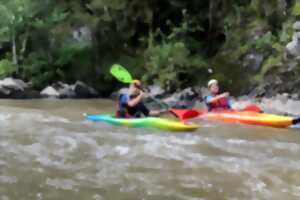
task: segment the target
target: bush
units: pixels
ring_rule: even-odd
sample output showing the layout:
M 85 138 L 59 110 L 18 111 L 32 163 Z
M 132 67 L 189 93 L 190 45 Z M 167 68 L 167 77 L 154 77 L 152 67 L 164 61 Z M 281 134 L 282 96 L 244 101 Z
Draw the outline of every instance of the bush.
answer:
M 202 72 L 207 71 L 206 68 L 207 64 L 204 59 L 200 56 L 193 56 L 189 50 L 183 42 L 163 42 L 162 44 L 150 45 L 144 54 L 145 58 L 145 66 L 146 72 L 142 79 L 150 83 L 158 83 L 166 89 L 170 91 L 175 89 L 185 87 L 188 83 L 192 84 L 193 80 L 197 81 L 197 80 L 201 79 Z
M 10 60 L 6 59 L 4 59 L 0 61 L 0 77 L 2 78 L 13 75 L 17 70 L 17 66 L 13 64 Z

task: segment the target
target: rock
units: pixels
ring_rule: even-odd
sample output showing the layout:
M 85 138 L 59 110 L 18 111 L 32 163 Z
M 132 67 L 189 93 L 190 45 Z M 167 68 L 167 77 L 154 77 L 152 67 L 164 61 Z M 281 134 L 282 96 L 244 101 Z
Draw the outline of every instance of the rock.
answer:
M 92 33 L 91 29 L 87 26 L 83 26 L 73 31 L 73 39 L 74 39 L 78 42 L 91 43 L 92 41 Z
M 70 85 L 62 82 L 57 82 L 47 87 L 41 92 L 41 96 L 43 97 L 58 98 L 91 98 L 99 96 L 98 92 L 96 90 L 91 87 L 80 81 L 77 81 L 74 85 Z
M 44 90 L 42 90 L 40 94 L 41 94 L 42 97 L 53 98 L 58 98 L 60 97 L 60 93 L 54 88 L 51 86 L 46 87 Z
M 0 80 L 0 98 L 24 98 L 26 97 L 26 93 L 28 86 L 25 82 L 19 79 L 8 78 L 4 78 L 6 79 Z
M 11 93 L 11 91 L 10 90 L 5 88 L 5 87 L 0 86 L 0 97 L 3 98 L 8 97 Z
M 62 82 L 58 82 L 53 84 L 52 85 L 47 87 L 40 93 L 42 97 L 53 98 L 75 98 L 76 96 L 75 92 L 73 91 L 73 87 L 69 85 Z
M 286 54 L 287 58 L 291 58 L 289 59 L 296 58 L 296 59 L 300 58 L 300 32 L 298 28 L 300 28 L 299 26 L 300 22 L 299 21 L 294 24 L 294 26 L 295 32 L 294 32 L 292 41 L 287 44 L 286 47 Z
M 300 55 L 300 45 L 298 41 L 299 40 L 293 40 L 293 41 L 288 43 L 286 47 L 287 58 L 291 58 L 290 59 L 294 58 L 298 58 Z
M 300 21 L 296 21 L 293 25 L 293 29 L 296 31 L 300 31 Z
M 176 106 L 178 102 L 178 98 L 173 95 L 173 96 L 168 97 L 163 99 L 162 102 L 166 104 L 171 108 L 177 107 Z
M 156 85 L 152 85 L 148 87 L 149 92 L 150 96 L 155 97 L 163 97 L 161 96 L 165 95 L 165 90 L 160 87 L 161 86 Z
M 99 96 L 98 92 L 93 88 L 80 81 L 78 81 L 74 84 L 73 89 L 75 93 L 77 98 L 91 98 Z
M 264 98 L 261 100 L 261 104 L 260 104 L 265 112 L 268 113 L 272 113 L 284 115 L 286 114 L 290 115 L 294 115 L 299 116 L 300 114 L 300 101 L 296 101 L 291 99 L 287 99 L 283 101 L 282 98 L 286 98 L 281 96 L 283 95 L 279 95 L 271 98 Z
M 7 78 L 4 79 L 0 81 L 0 86 L 5 87 L 9 89 L 24 91 L 28 86 L 25 82 L 19 79 Z
M 289 97 L 291 96 L 287 93 L 282 93 L 284 94 L 277 94 L 277 95 L 272 98 L 274 98 L 280 101 L 282 102 L 280 103 L 284 103 L 283 104 L 287 102 Z
M 256 52 L 252 52 L 254 53 L 250 53 L 245 56 L 243 60 L 243 66 L 247 69 L 248 69 L 253 72 L 258 72 L 261 68 L 262 64 L 264 60 L 264 56 L 263 55 Z
M 200 89 L 193 88 L 189 87 L 168 97 L 164 99 L 163 98 L 163 102 L 169 105 L 169 107 L 185 109 L 191 108 L 195 106 L 196 102 L 202 100 Z
M 59 82 L 52 84 L 53 88 L 57 90 L 59 94 L 59 98 L 76 98 L 76 94 L 73 89 L 72 85 L 69 85 L 65 83 L 59 81 Z
M 292 100 L 299 100 L 300 98 L 299 99 L 299 94 L 295 94 L 297 93 L 291 95 L 291 97 Z
M 202 101 L 206 96 L 210 95 L 210 93 L 207 87 L 202 87 L 201 86 L 200 91 L 202 97 Z

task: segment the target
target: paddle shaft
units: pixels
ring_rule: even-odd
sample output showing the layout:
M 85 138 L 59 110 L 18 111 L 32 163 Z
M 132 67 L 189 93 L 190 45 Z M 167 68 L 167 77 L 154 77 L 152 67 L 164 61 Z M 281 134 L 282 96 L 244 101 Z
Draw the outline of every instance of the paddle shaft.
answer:
M 298 118 L 294 118 L 292 122 L 293 125 L 300 123 L 300 117 L 296 117 Z

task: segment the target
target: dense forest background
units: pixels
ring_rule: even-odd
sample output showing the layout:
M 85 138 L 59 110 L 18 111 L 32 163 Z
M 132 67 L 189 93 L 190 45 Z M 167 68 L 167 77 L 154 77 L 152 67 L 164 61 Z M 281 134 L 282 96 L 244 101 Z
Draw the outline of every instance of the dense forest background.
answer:
M 293 0 L 162 0 L 14 0 L 0 0 L 0 78 L 11 76 L 31 82 L 34 88 L 40 89 L 58 80 L 69 83 L 81 80 L 93 86 L 104 95 L 109 93 L 121 85 L 109 75 L 109 68 L 114 63 L 120 63 L 130 70 L 134 76 L 140 78 L 148 84 L 158 84 L 167 90 L 171 91 L 193 85 L 204 85 L 209 78 L 218 78 L 224 86 L 236 94 L 246 93 L 265 80 L 267 76 L 278 68 L 284 66 L 284 51 L 293 34 L 293 24 L 300 13 L 300 2 Z M 300 68 L 298 64 L 293 72 L 294 80 L 300 73 Z M 254 62 L 248 57 L 255 56 Z

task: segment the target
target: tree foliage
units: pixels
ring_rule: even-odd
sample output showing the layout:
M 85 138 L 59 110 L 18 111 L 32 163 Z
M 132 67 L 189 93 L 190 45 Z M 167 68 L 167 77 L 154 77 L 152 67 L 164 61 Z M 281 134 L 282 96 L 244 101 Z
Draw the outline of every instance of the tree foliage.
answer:
M 192 84 L 203 83 L 209 78 L 208 68 L 214 68 L 214 77 L 228 77 L 228 81 L 234 79 L 223 72 L 231 70 L 227 65 L 236 60 L 229 61 L 219 56 L 224 52 L 233 51 L 234 59 L 238 59 L 251 48 L 262 52 L 271 47 L 273 42 L 279 43 L 288 39 L 286 26 L 281 25 L 291 13 L 298 14 L 299 2 L 279 0 L 189 0 L 84 0 L 0 0 L 0 41 L 2 48 L 0 52 L 0 72 L 1 76 L 13 75 L 33 82 L 36 87 L 40 88 L 52 82 L 59 80 L 70 82 L 81 80 L 93 85 L 105 93 L 118 86 L 108 72 L 110 66 L 114 63 L 118 62 L 129 68 L 135 77 L 140 77 L 148 83 L 159 83 L 167 89 L 172 90 Z M 254 33 L 262 37 L 254 40 L 251 31 L 256 30 L 264 23 L 262 33 Z M 210 66 L 215 63 L 222 63 L 224 66 Z M 235 70 L 240 72 L 243 68 Z M 229 70 L 220 69 L 223 67 Z

